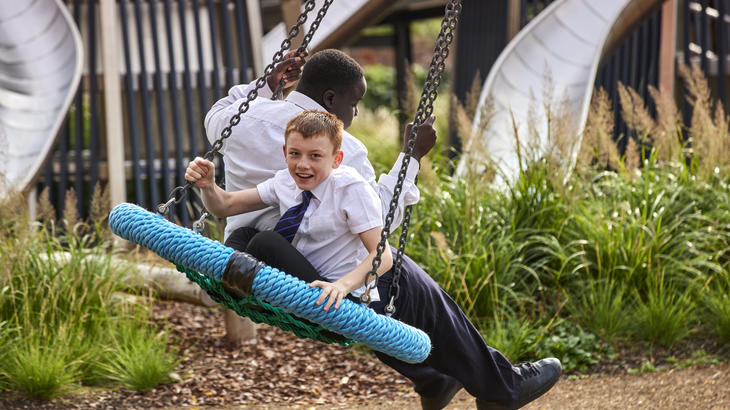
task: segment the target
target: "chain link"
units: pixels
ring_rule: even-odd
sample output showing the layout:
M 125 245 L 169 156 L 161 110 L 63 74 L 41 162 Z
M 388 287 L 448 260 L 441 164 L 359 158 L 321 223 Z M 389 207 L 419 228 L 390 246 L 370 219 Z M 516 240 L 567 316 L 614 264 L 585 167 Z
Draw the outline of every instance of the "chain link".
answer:
M 372 268 L 366 276 L 365 282 L 366 290 L 361 296 L 361 300 L 367 304 L 371 300 L 369 292 L 377 286 L 378 275 L 377 270 L 382 262 L 382 257 L 390 231 L 409 164 L 415 144 L 418 128 L 433 113 L 433 104 L 437 97 L 442 75 L 445 69 L 445 63 L 462 8 L 461 0 L 450 0 L 445 9 L 445 15 L 443 19 L 426 80 L 423 89 L 413 125 L 407 141 L 407 147 L 386 218 L 380 241 L 376 249 L 377 253 L 373 260 Z M 399 240 L 399 245 L 394 259 L 393 270 L 393 278 L 390 289 L 390 300 L 384 311 L 390 316 L 395 312 L 394 304 L 400 295 L 400 288 L 399 281 L 401 273 L 402 259 L 407 239 L 412 206 L 407 206 L 404 211 L 401 234 Z
M 232 127 L 236 126 L 241 120 L 241 116 L 249 109 L 249 104 L 258 97 L 258 90 L 265 86 L 276 65 L 281 62 L 285 53 L 291 46 L 292 39 L 298 35 L 303 25 L 307 20 L 307 15 L 315 8 L 315 0 L 308 0 L 305 4 L 304 9 L 297 19 L 297 23 L 291 28 L 287 36 L 282 42 L 279 50 L 275 52 L 272 62 L 264 69 L 264 74 L 256 80 L 255 88 L 248 93 L 245 100 L 240 104 L 237 112 L 229 121 L 229 125 L 222 130 L 220 136 L 212 145 L 210 150 L 204 154 L 203 158 L 212 161 L 222 148 L 224 140 L 232 135 Z M 162 203 L 157 206 L 158 213 L 165 215 L 171 205 L 180 203 L 194 183 L 187 181 L 184 186 L 178 186 L 171 191 L 170 199 L 166 203 Z M 320 9 L 316 18 L 305 36 L 306 41 L 303 45 L 308 44 L 322 20 L 333 0 L 326 0 Z

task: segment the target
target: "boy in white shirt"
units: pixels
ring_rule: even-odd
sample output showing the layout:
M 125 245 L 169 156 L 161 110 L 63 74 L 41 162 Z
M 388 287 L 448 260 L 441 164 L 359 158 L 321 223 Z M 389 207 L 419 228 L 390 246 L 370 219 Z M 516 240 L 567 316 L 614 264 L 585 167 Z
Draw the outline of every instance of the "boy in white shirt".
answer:
M 253 188 L 228 193 L 215 184 L 215 169 L 213 163 L 199 157 L 190 162 L 184 178 L 201 188 L 203 203 L 210 213 L 219 217 L 224 217 L 263 209 L 269 206 L 278 206 L 282 217 L 274 230 L 280 233 L 261 232 L 252 239 L 247 252 L 261 261 L 310 282 L 310 286 L 324 289 L 316 303 L 321 304 L 327 300 L 323 310 L 328 310 L 333 304 L 336 310 L 348 294 L 358 296 L 363 293 L 366 276 L 371 269 L 382 232 L 382 208 L 378 195 L 369 183 L 353 169 L 341 165 L 343 155 L 341 149 L 343 124 L 335 115 L 322 111 L 307 110 L 300 113 L 288 122 L 285 133 L 284 154 L 288 169 L 278 171 L 274 176 Z M 380 276 L 392 267 L 391 248 L 386 244 L 377 272 Z M 300 252 L 288 252 L 285 258 L 275 261 L 268 260 L 268 249 L 276 249 L 276 254 L 281 254 L 282 247 L 293 246 Z M 380 300 L 376 289 L 371 289 L 370 296 L 373 301 Z

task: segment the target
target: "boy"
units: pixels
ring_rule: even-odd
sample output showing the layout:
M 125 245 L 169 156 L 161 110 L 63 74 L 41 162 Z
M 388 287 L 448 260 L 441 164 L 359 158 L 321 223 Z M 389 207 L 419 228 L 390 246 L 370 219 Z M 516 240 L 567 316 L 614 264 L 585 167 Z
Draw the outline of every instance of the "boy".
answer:
M 348 293 L 358 297 L 366 289 L 363 285 L 371 267 L 382 232 L 382 208 L 376 192 L 357 172 L 346 166 L 339 167 L 344 156 L 341 150 L 343 123 L 334 115 L 323 111 L 305 110 L 291 119 L 287 124 L 283 149 L 287 167 L 254 188 L 227 193 L 214 183 L 214 163 L 198 157 L 189 164 L 185 175 L 186 179 L 201 188 L 204 205 L 211 214 L 222 217 L 263 209 L 269 206 L 278 206 L 282 216 L 274 230 L 281 235 L 273 239 L 270 232 L 262 232 L 253 238 L 247 251 L 264 262 L 311 282 L 309 287 L 319 287 L 323 289 L 316 305 L 327 301 L 323 308 L 326 312 L 332 305 L 337 310 Z M 290 254 L 283 263 L 269 263 L 267 247 L 281 253 L 281 246 L 289 246 L 282 239 L 291 243 L 302 255 Z M 378 271 L 380 276 L 392 267 L 392 254 L 387 244 Z M 370 296 L 373 301 L 380 300 L 376 289 L 372 289 Z M 317 280 L 318 276 L 327 280 Z

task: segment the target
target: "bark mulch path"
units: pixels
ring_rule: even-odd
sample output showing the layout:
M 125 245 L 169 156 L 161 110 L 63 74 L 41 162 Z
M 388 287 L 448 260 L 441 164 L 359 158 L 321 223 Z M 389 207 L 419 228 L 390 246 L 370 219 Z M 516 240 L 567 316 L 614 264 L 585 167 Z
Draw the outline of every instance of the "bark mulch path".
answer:
M 0 396 L 0 409 L 58 409 L 81 408 L 87 409 L 150 408 L 178 409 L 183 407 L 241 409 L 420 409 L 419 402 L 408 381 L 380 362 L 370 353 L 358 347 L 348 348 L 299 339 L 289 333 L 267 326 L 259 326 L 257 342 L 238 345 L 225 341 L 222 311 L 172 302 L 158 302 L 155 308 L 155 316 L 159 319 L 167 318 L 179 349 L 185 356 L 175 375 L 176 381 L 148 392 L 137 392 L 124 389 L 109 391 L 87 389 L 53 401 L 40 401 Z M 595 375 L 576 379 L 563 378 L 550 392 L 527 407 L 531 409 L 687 409 L 730 409 L 730 363 L 709 366 L 634 374 Z M 448 409 L 475 409 L 473 398 L 462 389 Z

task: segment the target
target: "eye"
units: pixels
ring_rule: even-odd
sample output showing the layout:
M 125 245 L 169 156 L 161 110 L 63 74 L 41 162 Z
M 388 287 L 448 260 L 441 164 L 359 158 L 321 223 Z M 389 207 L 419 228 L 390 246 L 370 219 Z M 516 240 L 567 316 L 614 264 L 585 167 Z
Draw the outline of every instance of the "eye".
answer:
M 322 155 L 317 153 L 315 153 L 313 154 L 312 155 L 313 158 L 318 158 L 322 157 Z

